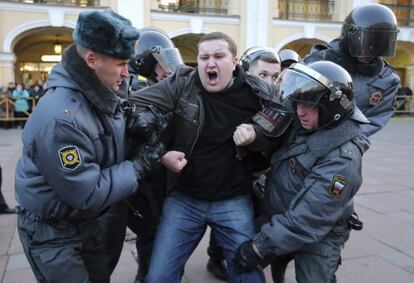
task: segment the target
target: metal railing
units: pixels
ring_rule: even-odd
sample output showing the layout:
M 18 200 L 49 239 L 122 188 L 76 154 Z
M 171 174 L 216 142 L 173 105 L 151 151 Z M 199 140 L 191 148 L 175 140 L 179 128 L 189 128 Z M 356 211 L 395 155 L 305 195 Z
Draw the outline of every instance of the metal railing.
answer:
M 101 5 L 101 1 L 99 0 L 4 0 L 1 2 L 12 2 L 16 3 L 33 4 L 42 4 L 51 5 L 70 6 L 91 7 L 100 7 Z
M 28 119 L 30 115 L 30 112 L 26 111 L 22 111 L 23 115 L 23 117 L 14 117 L 14 111 L 16 104 L 14 99 L 7 97 L 3 97 L 5 98 L 0 98 L 0 121 L 24 121 Z M 36 106 L 36 102 L 35 98 L 31 97 L 26 99 L 28 100 L 31 109 L 33 110 Z
M 393 11 L 396 16 L 399 25 L 402 26 L 414 26 L 414 5 L 408 5 L 388 4 L 383 4 L 388 7 Z
M 395 115 L 408 114 L 414 114 L 414 103 L 413 96 L 398 95 L 396 96 L 395 105 Z
M 158 11 L 172 12 L 177 13 L 205 14 L 216 15 L 228 15 L 229 8 L 229 4 L 230 0 L 219 1 L 211 0 L 205 1 L 190 1 L 194 4 L 186 4 L 187 1 L 180 1 L 177 3 L 169 3 L 168 5 L 158 4 Z
M 321 0 L 278 0 L 279 15 L 279 19 L 292 20 L 300 20 L 323 21 L 331 21 L 334 9 L 335 1 Z

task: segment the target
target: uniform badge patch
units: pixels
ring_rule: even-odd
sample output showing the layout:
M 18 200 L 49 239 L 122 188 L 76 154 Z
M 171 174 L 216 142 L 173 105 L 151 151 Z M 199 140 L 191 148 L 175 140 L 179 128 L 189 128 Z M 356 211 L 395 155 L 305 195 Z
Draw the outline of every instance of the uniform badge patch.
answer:
M 338 198 L 342 193 L 344 186 L 349 182 L 344 178 L 339 176 L 335 176 L 332 181 L 331 185 L 328 190 L 333 197 Z
M 75 146 L 67 146 L 60 149 L 59 148 L 58 154 L 59 152 L 59 157 L 62 167 L 67 169 L 72 170 L 76 169 L 81 163 L 81 160 L 78 148 Z
M 369 104 L 372 105 L 376 105 L 382 100 L 383 96 L 384 95 L 380 92 L 375 92 L 371 94 L 369 98 Z

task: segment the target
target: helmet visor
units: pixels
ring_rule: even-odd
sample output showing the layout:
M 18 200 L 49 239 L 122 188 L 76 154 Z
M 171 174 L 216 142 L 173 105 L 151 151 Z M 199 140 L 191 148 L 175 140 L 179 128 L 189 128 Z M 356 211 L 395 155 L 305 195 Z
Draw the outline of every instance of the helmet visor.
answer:
M 179 66 L 183 64 L 183 60 L 179 51 L 177 48 L 157 48 L 153 50 L 156 52 L 152 52 L 154 57 L 167 73 L 173 73 Z
M 282 78 L 278 82 L 276 86 L 280 96 L 281 101 L 291 100 L 297 103 L 301 103 L 316 107 L 318 105 L 319 101 L 323 95 L 330 93 L 329 89 L 324 85 L 320 82 L 306 74 L 294 69 L 287 69 L 283 74 Z
M 382 30 L 356 30 L 350 33 L 348 41 L 348 46 L 350 55 L 354 57 L 372 57 L 391 56 L 395 56 L 395 50 L 398 32 L 394 31 Z

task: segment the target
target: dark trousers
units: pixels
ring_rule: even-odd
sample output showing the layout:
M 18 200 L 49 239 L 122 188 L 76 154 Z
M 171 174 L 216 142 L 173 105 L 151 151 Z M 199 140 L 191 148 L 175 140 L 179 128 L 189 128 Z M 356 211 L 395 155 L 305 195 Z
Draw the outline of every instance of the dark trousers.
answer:
M 298 251 L 288 254 L 275 257 L 271 265 L 272 271 L 272 278 L 275 283 L 283 283 L 287 266 L 290 261 L 294 259 L 295 265 L 296 282 L 303 283 L 311 282 L 330 283 L 335 283 L 336 279 L 335 274 L 341 262 L 341 250 L 347 240 L 348 240 L 351 228 L 348 223 L 348 219 L 337 223 L 328 235 L 318 242 L 310 244 Z
M 36 221 L 32 219 L 28 216 L 20 212 L 18 216 L 18 221 L 17 225 L 19 235 L 24 251 L 33 271 L 37 281 L 41 283 L 55 282 L 70 283 L 88 282 L 99 283 L 109 283 L 110 277 L 105 256 L 105 252 L 102 238 L 102 233 L 96 219 L 75 223 L 63 220 L 52 224 L 48 224 Z
M 27 117 L 24 112 L 19 112 L 15 111 L 14 114 L 15 117 L 18 118 L 27 118 Z M 23 128 L 24 128 L 26 121 L 24 120 L 20 120 L 16 122 L 16 124 L 22 127 Z
M 119 260 L 122 250 L 123 244 L 125 237 L 126 228 L 127 222 L 127 208 L 124 202 L 120 202 L 110 207 L 103 215 L 99 217 L 98 221 L 102 231 L 103 231 L 103 240 L 105 247 L 106 257 L 108 268 L 111 275 Z

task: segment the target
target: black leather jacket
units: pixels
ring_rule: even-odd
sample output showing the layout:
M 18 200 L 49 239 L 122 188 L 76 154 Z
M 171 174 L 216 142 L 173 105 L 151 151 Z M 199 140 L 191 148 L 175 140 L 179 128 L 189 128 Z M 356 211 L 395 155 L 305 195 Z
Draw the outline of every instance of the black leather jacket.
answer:
M 174 138 L 172 145 L 169 149 L 185 152 L 187 160 L 191 154 L 204 125 L 204 111 L 201 97 L 202 85 L 195 82 L 198 75 L 196 69 L 186 66 L 180 66 L 174 74 L 156 84 L 132 93 L 130 97 L 131 101 L 141 108 L 152 105 L 165 113 L 174 112 Z M 247 85 L 251 90 L 252 95 L 255 95 L 260 101 L 262 106 L 277 102 L 274 88 L 268 85 L 258 77 L 250 75 L 246 73 L 246 81 Z M 249 147 L 253 150 L 259 150 L 266 142 L 265 138 L 258 135 L 256 142 Z M 168 189 L 170 189 L 175 185 L 177 174 L 169 172 L 172 176 L 168 176 Z M 244 72 L 239 65 L 237 72 Z

